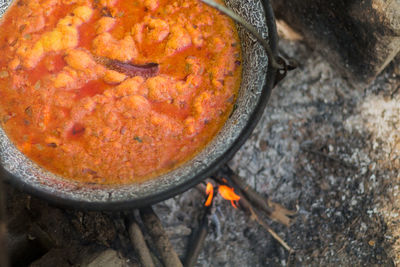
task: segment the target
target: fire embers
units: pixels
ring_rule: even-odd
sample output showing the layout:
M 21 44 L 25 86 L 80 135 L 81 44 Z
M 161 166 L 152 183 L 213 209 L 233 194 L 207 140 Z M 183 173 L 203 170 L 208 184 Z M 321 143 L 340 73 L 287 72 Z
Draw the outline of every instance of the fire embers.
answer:
M 211 206 L 213 200 L 214 190 L 214 186 L 210 183 L 208 181 L 206 189 L 207 198 L 206 201 L 204 205 L 207 207 Z
M 232 201 L 231 202 L 232 206 L 236 208 L 237 208 L 237 201 L 239 201 L 241 197 L 234 192 L 234 188 L 232 188 L 226 185 L 218 185 L 218 191 L 219 195 L 226 200 Z M 213 200 L 214 194 L 214 187 L 209 181 L 207 184 L 206 190 L 207 198 L 205 204 L 206 207 L 211 206 Z
M 229 187 L 225 185 L 219 185 L 218 190 L 219 193 L 224 199 L 229 200 L 230 200 L 233 207 L 237 208 L 236 203 L 236 202 L 240 200 L 240 196 L 235 193 L 233 188 Z

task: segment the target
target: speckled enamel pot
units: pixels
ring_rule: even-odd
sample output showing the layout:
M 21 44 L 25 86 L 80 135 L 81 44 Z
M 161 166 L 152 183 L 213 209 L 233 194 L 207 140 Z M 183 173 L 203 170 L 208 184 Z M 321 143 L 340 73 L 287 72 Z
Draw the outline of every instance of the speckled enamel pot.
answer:
M 44 199 L 56 205 L 91 210 L 119 210 L 149 205 L 164 200 L 182 192 L 195 185 L 212 173 L 222 164 L 232 157 L 249 136 L 260 118 L 270 95 L 274 82 L 275 70 L 270 67 L 265 51 L 247 31 L 238 25 L 238 30 L 242 45 L 243 61 L 243 70 L 242 83 L 235 108 L 225 125 L 219 133 L 204 150 L 199 153 L 196 157 L 170 172 L 146 182 L 120 186 L 90 185 L 66 180 L 51 173 L 41 168 L 24 156 L 10 141 L 0 127 L 0 160 L 2 167 L 3 176 L 14 185 L 31 194 Z M 227 5 L 257 28 L 264 37 L 269 40 L 272 50 L 276 53 L 277 36 L 274 16 L 268 0 L 227 0 Z M 13 0 L 0 0 L 0 17 L 4 12 Z

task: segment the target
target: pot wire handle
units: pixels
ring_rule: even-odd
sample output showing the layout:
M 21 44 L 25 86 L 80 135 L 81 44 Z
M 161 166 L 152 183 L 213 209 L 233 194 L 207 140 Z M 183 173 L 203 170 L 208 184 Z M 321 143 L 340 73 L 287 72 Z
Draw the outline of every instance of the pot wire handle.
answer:
M 297 63 L 290 60 L 286 60 L 286 59 L 280 56 L 278 56 L 277 59 L 278 63 L 279 63 L 283 65 L 283 68 L 281 69 L 277 69 L 277 71 L 275 75 L 274 86 L 275 87 L 280 81 L 286 77 L 288 71 L 290 71 L 295 69 L 299 66 L 298 65 Z
M 228 16 L 235 21 L 240 24 L 254 36 L 264 48 L 267 54 L 267 56 L 271 64 L 271 66 L 277 70 L 275 81 L 275 85 L 285 77 L 288 71 L 295 69 L 297 66 L 291 64 L 285 59 L 281 57 L 275 57 L 271 49 L 269 44 L 259 33 L 256 28 L 241 17 L 235 13 L 230 9 L 222 5 L 211 0 L 199 0 L 209 6 L 214 8 L 219 11 Z

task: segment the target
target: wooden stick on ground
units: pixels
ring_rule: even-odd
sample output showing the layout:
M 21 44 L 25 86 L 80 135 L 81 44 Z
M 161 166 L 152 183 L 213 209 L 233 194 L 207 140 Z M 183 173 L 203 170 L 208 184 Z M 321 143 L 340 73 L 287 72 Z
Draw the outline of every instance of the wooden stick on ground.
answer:
M 223 173 L 231 179 L 233 183 L 235 183 L 250 202 L 265 212 L 266 212 L 267 216 L 273 220 L 283 224 L 289 227 L 292 223 L 292 219 L 288 216 L 292 216 L 296 213 L 287 209 L 281 205 L 270 200 L 264 197 L 252 188 L 246 184 L 246 182 L 239 176 L 235 173 L 233 171 L 229 166 L 225 165 L 223 168 Z
M 240 206 L 251 213 L 251 218 L 257 222 L 267 231 L 271 234 L 273 238 L 279 242 L 289 253 L 293 253 L 294 251 L 278 234 L 263 221 L 257 213 L 256 211 L 248 200 L 241 195 L 241 198 L 239 202 Z
M 393 99 L 396 94 L 400 91 L 400 86 L 399 86 L 394 90 L 393 91 L 391 94 L 391 99 Z
M 308 147 L 303 146 L 299 146 L 302 150 L 315 155 L 320 156 L 329 160 L 336 162 L 341 165 L 348 168 L 352 169 L 356 169 L 357 167 L 340 159 L 322 152 Z
M 1 177 L 0 178 L 0 266 L 5 267 L 9 266 L 8 253 L 6 242 L 7 227 L 6 218 L 5 197 L 3 181 Z
M 150 267 L 154 267 L 155 265 L 152 259 L 151 254 L 148 248 L 146 243 L 142 232 L 136 220 L 132 219 L 132 220 L 129 224 L 129 235 L 130 239 L 135 251 L 138 255 L 141 263 L 142 263 L 142 266 Z
M 163 227 L 159 219 L 151 207 L 147 207 L 140 210 L 140 215 L 148 233 L 149 233 L 154 242 L 158 252 L 161 256 L 163 262 L 166 267 L 181 267 L 183 266 L 177 254 L 173 248 Z

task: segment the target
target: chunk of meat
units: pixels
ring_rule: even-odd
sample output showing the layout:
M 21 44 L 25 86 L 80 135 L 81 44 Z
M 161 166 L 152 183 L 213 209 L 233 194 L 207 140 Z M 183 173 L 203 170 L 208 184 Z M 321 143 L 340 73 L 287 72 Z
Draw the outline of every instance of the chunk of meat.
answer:
M 29 69 L 35 67 L 42 57 L 47 52 L 55 52 L 70 48 L 74 48 L 78 45 L 79 37 L 77 27 L 90 19 L 93 11 L 89 6 L 81 6 L 73 9 L 73 16 L 68 15 L 59 21 L 56 27 L 51 31 L 45 32 L 37 42 L 31 47 L 20 47 L 17 52 L 23 62 L 23 66 Z
M 93 9 L 87 6 L 80 6 L 76 8 L 75 8 L 72 13 L 75 16 L 79 18 L 84 22 L 85 22 L 89 21 L 93 13 Z
M 165 12 L 170 15 L 176 13 L 179 9 L 180 8 L 178 2 L 173 2 L 173 3 L 166 6 L 165 8 Z
M 141 85 L 144 83 L 144 79 L 140 76 L 136 76 L 136 77 L 131 78 L 124 81 L 114 89 L 107 90 L 105 93 L 112 95 L 116 97 L 121 97 L 136 94 L 140 94 Z
M 162 114 L 156 113 L 154 112 L 151 116 L 150 120 L 152 124 L 162 131 L 164 136 L 180 134 L 183 130 L 183 125 L 172 117 Z
M 44 16 L 38 15 L 40 16 L 33 16 L 28 18 L 26 22 L 22 28 L 23 28 L 22 34 L 24 35 L 40 31 L 41 30 L 45 27 L 45 21 Z
M 76 74 L 74 76 L 74 73 L 70 72 L 63 70 L 65 71 L 62 71 L 58 74 L 57 75 L 54 80 L 54 87 L 57 88 L 70 88 L 74 86 L 75 82 Z
M 159 4 L 159 1 L 157 0 L 142 0 L 142 1 L 144 5 L 148 10 L 153 11 L 158 8 Z
M 155 42 L 160 42 L 164 40 L 168 36 L 170 32 L 170 28 L 167 22 L 161 19 L 155 19 L 150 16 L 145 16 L 143 23 L 138 23 L 133 26 L 131 31 L 134 38 L 136 42 L 141 43 L 145 40 L 150 43 Z
M 195 134 L 199 129 L 199 126 L 197 122 L 194 117 L 190 116 L 191 117 L 186 118 L 184 122 L 185 130 L 186 135 L 191 136 Z
M 194 112 L 193 116 L 189 116 L 184 122 L 185 128 L 185 132 L 189 137 L 199 132 L 204 127 L 207 122 L 215 116 L 215 108 L 213 104 L 215 100 L 211 92 L 204 91 L 194 99 L 193 106 Z
M 209 45 L 208 45 L 210 50 L 216 52 L 216 53 L 220 53 L 225 47 L 225 42 L 219 37 L 212 37 L 210 41 L 209 40 Z
M 19 58 L 15 58 L 11 60 L 8 66 L 9 66 L 10 69 L 14 70 L 20 65 L 20 61 Z
M 43 45 L 41 42 L 37 42 L 32 48 L 27 48 L 23 46 L 20 47 L 17 51 L 17 55 L 20 56 L 23 66 L 29 69 L 35 67 L 40 60 L 44 53 Z
M 59 51 L 63 49 L 64 48 L 63 37 L 63 33 L 58 29 L 55 30 L 44 34 L 43 35 L 39 42 L 42 44 L 44 51 Z M 66 28 L 68 27 L 67 25 Z M 37 45 L 39 44 L 38 42 Z
M 120 83 L 124 81 L 127 77 L 125 74 L 117 72 L 118 71 L 111 70 L 107 70 L 104 75 L 103 80 L 107 83 L 113 84 L 118 83 Z
M 132 27 L 131 32 L 134 39 L 137 43 L 141 43 L 143 42 L 144 34 L 144 30 L 145 24 L 143 23 L 137 23 Z
M 148 88 L 148 96 L 150 100 L 161 102 L 167 101 L 171 101 L 173 97 L 177 96 L 177 91 L 176 89 L 175 82 L 169 78 L 164 76 L 157 76 L 155 77 L 149 78 L 146 82 L 146 84 Z
M 122 40 L 116 40 L 110 33 L 106 32 L 96 37 L 93 41 L 93 50 L 96 55 L 106 57 L 110 59 L 113 59 L 125 62 L 130 61 L 138 56 L 138 52 L 136 46 L 133 39 L 130 35 L 125 36 Z
M 210 102 L 211 98 L 211 93 L 206 91 L 205 91 L 195 98 L 193 106 L 194 106 L 194 109 L 196 116 L 200 116 L 204 114 L 203 113 L 207 111 L 208 107 L 207 106 L 207 102 Z
M 147 39 L 151 41 L 159 42 L 163 40 L 167 37 L 170 32 L 169 30 L 169 26 L 164 20 L 160 19 L 154 19 L 148 16 L 146 17 L 145 17 L 144 21 L 147 26 L 148 31 L 147 35 Z
M 192 42 L 196 47 L 202 47 L 204 43 L 204 38 L 202 33 L 197 26 L 196 28 L 191 24 L 187 24 L 185 27 L 189 34 L 190 34 Z
M 194 22 L 197 26 L 211 26 L 213 24 L 213 20 L 212 16 L 209 12 L 205 12 L 203 13 L 197 17 L 196 18 Z
M 79 6 L 72 11 L 73 15 L 69 15 L 59 21 L 56 28 L 52 31 L 43 34 L 41 38 L 38 42 L 42 43 L 45 52 L 55 51 L 59 51 L 64 49 L 71 48 L 77 46 L 79 38 L 77 29 L 82 23 L 86 22 L 91 18 L 93 11 L 90 7 L 86 6 Z
M 78 27 L 84 23 L 85 22 L 89 21 L 93 13 L 93 9 L 88 6 L 80 6 L 71 11 L 72 15 L 68 15 L 58 21 L 57 26 L 58 27 L 62 27 L 69 26 Z
M 64 59 L 68 65 L 74 69 L 81 71 L 86 71 L 92 69 L 96 63 L 90 54 L 82 49 L 73 49 L 68 51 L 66 56 Z
M 186 64 L 185 69 L 187 73 L 198 75 L 202 75 L 204 72 L 205 67 L 204 65 L 197 57 L 193 56 L 188 56 L 185 60 Z
M 166 45 L 165 51 L 167 55 L 172 55 L 177 52 L 191 45 L 191 38 L 187 31 L 184 27 L 175 25 L 171 29 L 171 33 Z
M 78 31 L 77 28 L 79 27 L 70 27 L 66 26 L 68 27 L 60 27 L 59 31 L 61 32 L 62 36 L 62 45 L 60 50 L 77 47 L 76 46 L 78 45 L 79 37 Z M 51 51 L 50 49 L 46 49 L 47 52 Z M 56 51 L 58 50 L 53 50 Z
M 150 103 L 149 102 L 145 97 L 138 95 L 132 95 L 121 98 L 121 102 L 122 102 L 126 112 L 130 113 L 134 116 L 145 116 L 151 109 Z
M 96 24 L 96 33 L 99 34 L 106 32 L 112 29 L 115 24 L 116 21 L 115 18 L 105 16 L 99 19 Z
M 67 16 L 62 19 L 59 20 L 57 26 L 59 27 L 76 26 L 76 27 L 80 26 L 83 22 L 79 17 L 73 16 Z
M 185 85 L 190 88 L 196 88 L 200 85 L 202 80 L 202 76 L 193 74 L 191 74 L 187 76 L 186 80 Z

